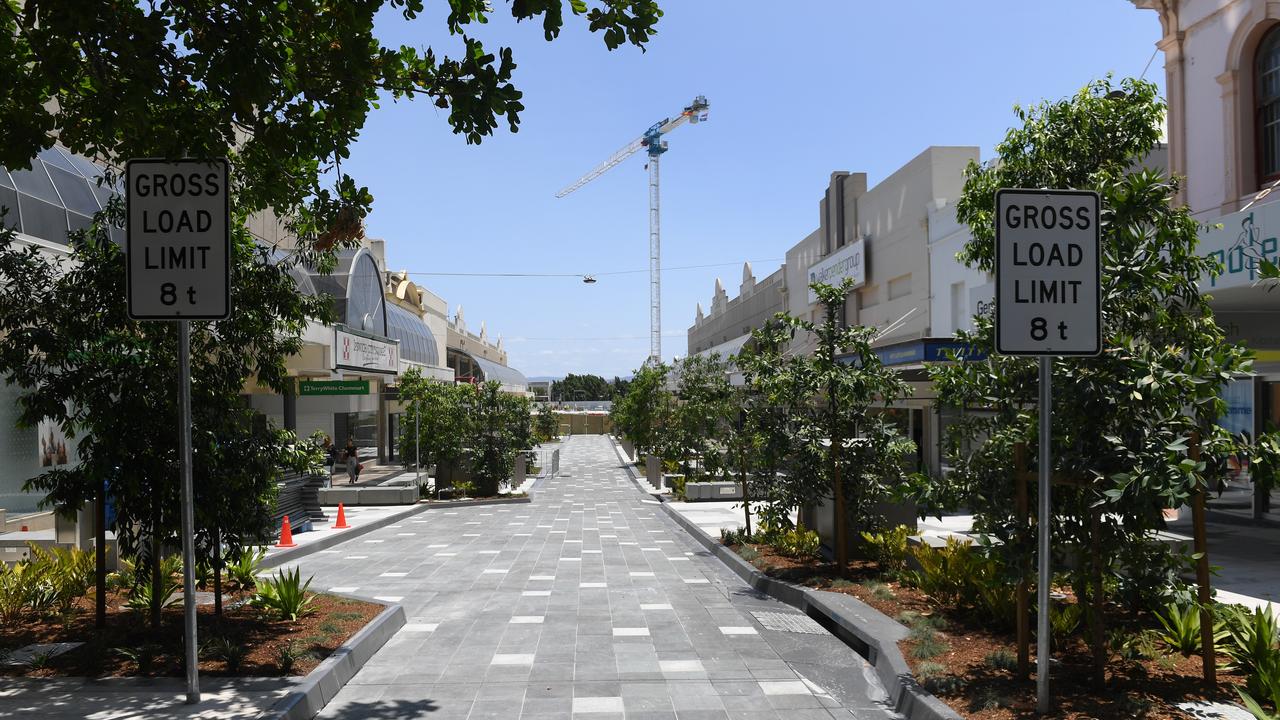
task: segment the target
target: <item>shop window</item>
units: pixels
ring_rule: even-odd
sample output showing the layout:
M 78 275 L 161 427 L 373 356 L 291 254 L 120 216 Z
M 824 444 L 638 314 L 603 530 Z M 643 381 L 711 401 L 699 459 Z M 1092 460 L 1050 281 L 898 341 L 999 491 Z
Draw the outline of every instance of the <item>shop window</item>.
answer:
M 1267 32 L 1259 46 L 1255 56 L 1255 116 L 1257 143 L 1257 167 L 1260 184 L 1280 178 L 1280 25 Z

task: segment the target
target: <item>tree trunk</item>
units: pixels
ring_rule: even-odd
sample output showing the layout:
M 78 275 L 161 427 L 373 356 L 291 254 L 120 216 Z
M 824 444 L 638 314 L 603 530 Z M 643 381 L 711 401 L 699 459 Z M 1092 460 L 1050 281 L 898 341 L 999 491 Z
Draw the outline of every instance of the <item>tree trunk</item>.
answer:
M 220 541 L 220 532 L 218 528 L 214 528 L 211 533 L 211 537 L 214 592 L 214 616 L 220 619 L 222 615 L 222 577 L 223 559 Z
M 159 629 L 161 622 L 162 599 L 160 595 L 162 589 L 160 565 L 162 551 L 159 534 L 160 522 L 160 516 L 159 501 L 153 496 L 151 517 L 152 523 L 150 538 L 151 570 L 151 591 L 150 618 L 153 629 Z
M 744 445 L 741 450 L 740 455 L 740 476 L 741 480 L 744 514 L 744 526 L 746 537 L 750 538 L 752 534 L 751 529 L 751 515 L 750 502 L 749 477 L 746 460 L 746 450 Z
M 1090 613 L 1088 613 L 1093 655 L 1093 685 L 1100 690 L 1106 686 L 1105 676 L 1108 655 L 1105 630 L 1105 597 L 1103 571 L 1104 562 L 1101 549 L 1101 507 L 1091 508 L 1090 532 L 1092 584 Z
M 832 484 L 835 516 L 834 520 L 835 558 L 840 575 L 846 578 L 848 573 L 848 556 L 847 523 L 843 485 L 841 476 L 840 457 L 843 446 L 843 439 L 840 432 L 837 402 L 833 384 L 829 384 L 828 389 L 829 402 L 831 406 L 831 443 L 830 456 L 832 468 Z

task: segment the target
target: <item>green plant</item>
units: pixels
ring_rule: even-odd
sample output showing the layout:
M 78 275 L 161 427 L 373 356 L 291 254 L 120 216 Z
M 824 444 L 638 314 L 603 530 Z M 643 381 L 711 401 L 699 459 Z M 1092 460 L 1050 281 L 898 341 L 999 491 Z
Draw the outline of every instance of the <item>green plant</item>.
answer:
M 820 538 L 815 531 L 805 529 L 802 525 L 797 527 L 782 534 L 773 546 L 778 552 L 789 557 L 800 559 L 814 558 L 818 556 L 820 544 Z
M 917 625 L 909 632 L 909 637 L 915 643 L 910 652 L 912 657 L 919 660 L 926 660 L 938 656 L 947 650 L 948 646 L 933 629 L 924 625 Z
M 908 538 L 915 534 L 910 528 L 901 525 L 876 533 L 862 531 L 861 536 L 871 557 L 885 574 L 891 577 L 897 577 L 906 571 L 909 555 Z
M 1154 614 L 1163 629 L 1157 631 L 1159 640 L 1172 650 L 1188 656 L 1198 651 L 1201 646 L 1201 631 L 1200 610 L 1198 606 L 1189 605 L 1184 608 L 1174 604 L 1168 604 L 1163 611 Z M 1219 630 L 1214 633 L 1215 642 L 1225 638 L 1226 632 Z
M 1267 663 L 1270 658 L 1280 656 L 1280 639 L 1275 618 L 1269 606 L 1264 610 L 1258 607 L 1240 623 L 1227 623 L 1230 640 L 1225 650 L 1245 673 L 1250 674 Z
M 964 689 L 967 684 L 965 679 L 956 675 L 942 674 L 926 678 L 922 683 L 923 687 L 931 693 L 940 695 L 956 693 Z
M 161 652 L 161 647 L 153 643 L 143 643 L 135 647 L 119 647 L 112 649 L 115 654 L 136 664 L 140 674 L 149 674 Z
M 686 487 L 687 483 L 687 479 L 685 475 L 679 474 L 670 474 L 665 477 L 664 482 L 669 485 L 673 497 L 679 501 L 687 501 Z
M 49 667 L 53 658 L 52 652 L 45 651 L 33 654 L 27 662 L 28 668 L 35 670 L 40 670 Z
M 60 614 L 70 613 L 76 600 L 85 596 L 93 580 L 95 562 L 92 553 L 76 548 L 67 548 L 56 546 L 48 548 L 29 542 L 31 564 L 41 566 L 42 582 L 52 594 L 53 602 Z
M 748 562 L 753 562 L 762 556 L 755 548 L 747 545 L 741 545 L 737 551 L 739 556 Z
M 1001 694 L 995 688 L 983 688 L 979 694 L 977 701 L 977 706 L 982 710 L 988 712 L 1011 706 L 1011 702 L 1009 698 Z
M 743 545 L 753 542 L 753 538 L 746 533 L 744 528 L 730 527 L 725 527 L 720 530 L 721 543 L 726 546 Z
M 475 483 L 469 480 L 454 481 L 452 486 L 458 493 L 461 497 L 466 498 L 474 496 L 477 487 Z
M 227 671 L 233 673 L 238 672 L 248 652 L 248 647 L 244 643 L 225 635 L 213 637 L 206 641 L 202 648 L 204 655 L 212 659 L 221 660 L 226 664 Z
M 831 581 L 830 586 L 831 588 L 840 589 L 849 589 L 857 586 L 857 583 L 847 579 L 837 578 Z
M 1082 606 L 1074 603 L 1058 603 L 1050 606 L 1050 625 L 1051 635 L 1055 642 L 1061 643 L 1078 631 L 1081 624 L 1084 612 Z
M 1245 690 L 1237 690 L 1247 709 L 1257 718 L 1264 720 L 1272 720 L 1280 716 L 1280 654 L 1273 654 L 1263 659 L 1248 677 Z M 1272 714 L 1268 715 L 1264 707 L 1268 703 Z
M 893 600 L 895 596 L 892 590 L 884 583 L 872 580 L 861 582 L 861 586 L 870 594 L 872 598 L 883 601 Z
M 330 635 L 335 636 L 342 632 L 341 628 L 336 623 L 331 620 L 329 620 L 322 623 L 319 627 L 320 631 Z
M 279 571 L 271 578 L 259 579 L 257 593 L 251 602 L 256 606 L 276 612 L 284 620 L 295 621 L 300 617 L 311 613 L 314 596 L 307 591 L 313 579 L 309 577 L 304 584 L 301 580 L 299 570 L 295 568 L 290 571 Z
M 228 581 L 241 591 L 255 587 L 260 566 L 267 553 L 265 548 L 244 547 L 224 565 L 224 571 Z
M 275 664 L 282 674 L 287 675 L 292 673 L 297 661 L 308 656 L 310 653 L 304 648 L 300 647 L 298 643 L 294 642 L 290 642 L 283 645 L 277 646 L 275 652 Z
M 358 619 L 362 617 L 360 613 L 352 612 L 335 612 L 330 615 L 330 617 L 337 621 L 349 621 Z
M 921 568 L 908 578 L 917 588 L 943 605 L 963 605 L 969 602 L 973 594 L 970 579 L 975 571 L 974 554 L 969 541 L 948 537 L 943 547 L 933 547 L 923 543 L 912 548 L 912 553 Z
M 1148 628 L 1135 633 L 1129 633 L 1119 630 L 1113 632 L 1110 643 L 1111 650 L 1122 659 L 1131 661 L 1150 660 L 1156 658 L 1159 654 L 1159 641 L 1155 633 Z
M 177 554 L 160 559 L 160 607 L 165 608 L 173 606 L 181 602 L 180 592 L 182 587 L 182 559 Z M 151 608 L 152 594 L 153 590 L 150 573 L 135 573 L 135 585 L 129 590 L 129 597 L 125 605 L 129 609 L 137 611 L 145 611 Z
M 915 673 L 919 678 L 923 679 L 940 676 L 946 673 L 946 666 L 936 662 L 927 661 L 918 663 L 915 669 Z
M 987 654 L 984 659 L 985 664 L 994 669 L 1012 672 L 1017 670 L 1017 658 L 1015 654 L 1005 649 L 1000 649 Z

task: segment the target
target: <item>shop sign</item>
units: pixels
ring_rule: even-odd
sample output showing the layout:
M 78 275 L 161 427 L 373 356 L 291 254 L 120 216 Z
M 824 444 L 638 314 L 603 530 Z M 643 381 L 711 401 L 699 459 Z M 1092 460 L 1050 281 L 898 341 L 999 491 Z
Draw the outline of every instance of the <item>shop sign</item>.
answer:
M 335 329 L 335 369 L 340 369 L 383 374 L 397 374 L 399 369 L 399 349 L 397 343 L 373 338 L 342 329 Z
M 1261 259 L 1276 261 L 1278 252 L 1277 234 L 1280 234 L 1280 203 L 1269 203 L 1220 217 L 1209 224 L 1209 229 L 1202 234 L 1200 251 L 1223 265 L 1222 274 L 1215 277 L 1202 277 L 1200 284 L 1200 291 L 1237 287 L 1248 287 L 1256 281 L 1258 264 Z
M 810 267 L 808 271 L 808 284 L 821 283 L 837 287 L 847 278 L 853 279 L 855 288 L 863 286 L 866 281 L 865 244 L 863 239 L 859 238 Z M 818 302 L 817 296 L 810 286 L 808 293 L 808 303 L 813 304 Z
M 303 396 L 358 395 L 368 395 L 370 391 L 370 382 L 366 380 L 300 380 L 299 385 L 299 394 Z

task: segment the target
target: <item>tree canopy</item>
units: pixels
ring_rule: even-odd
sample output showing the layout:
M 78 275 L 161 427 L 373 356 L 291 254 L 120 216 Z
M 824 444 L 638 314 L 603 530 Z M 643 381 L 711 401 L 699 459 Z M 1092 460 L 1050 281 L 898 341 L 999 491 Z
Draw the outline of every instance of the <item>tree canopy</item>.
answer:
M 0 2 L 0 126 L 5 128 L 0 165 L 24 169 L 37 151 L 58 141 L 74 151 L 103 158 L 203 156 L 217 157 L 232 153 L 238 206 L 249 213 L 270 207 L 287 218 L 303 243 L 329 244 L 356 236 L 373 197 L 341 168 L 369 115 L 383 99 L 422 98 L 447 111 L 451 130 L 478 144 L 504 121 L 515 132 L 524 108 L 521 91 L 514 85 L 515 60 L 509 48 L 487 49 L 478 32 L 498 11 L 491 0 L 449 0 L 443 29 L 461 42 L 461 52 L 453 56 L 436 52 L 430 45 L 389 47 L 375 35 L 375 17 L 384 22 L 392 12 L 433 38 L 439 29 L 426 26 L 423 0 L 244 0 L 231 4 L 176 0 L 161 3 L 99 2 L 92 0 Z M 516 21 L 539 21 L 546 41 L 556 39 L 570 14 L 603 39 L 608 50 L 627 44 L 645 47 L 662 13 L 653 0 L 513 0 L 506 10 Z

